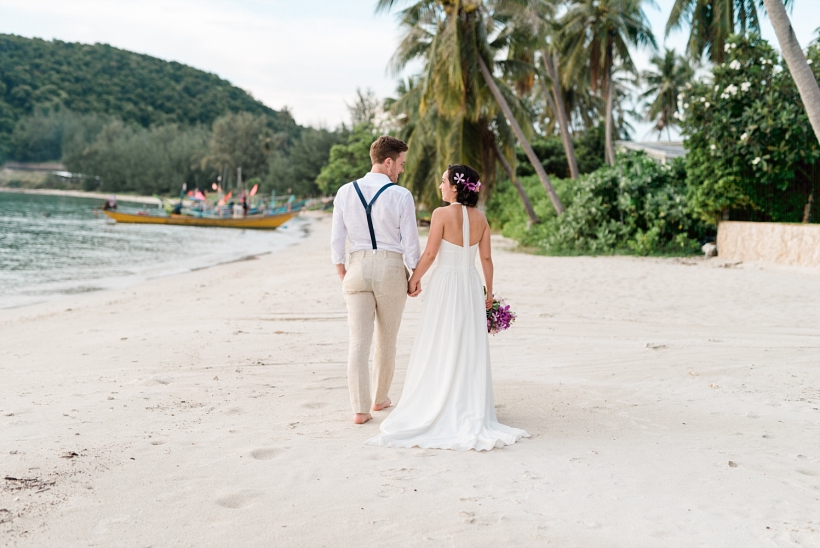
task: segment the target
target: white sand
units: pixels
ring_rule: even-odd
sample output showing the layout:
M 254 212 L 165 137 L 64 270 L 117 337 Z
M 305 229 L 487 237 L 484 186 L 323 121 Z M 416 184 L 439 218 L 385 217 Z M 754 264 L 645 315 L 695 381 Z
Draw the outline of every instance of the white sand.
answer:
M 0 482 L 0 544 L 26 546 L 414 546 L 425 545 L 486 546 L 820 546 L 820 272 L 744 264 L 724 269 L 720 259 L 548 258 L 496 250 L 497 287 L 520 314 L 514 329 L 491 339 L 499 420 L 528 430 L 534 437 L 489 453 L 383 449 L 364 445 L 386 413 L 364 426 L 352 425 L 345 379 L 346 331 L 344 303 L 328 257 L 329 219 L 319 217 L 308 240 L 279 254 L 147 282 L 129 289 L 83 295 L 0 313 L 0 475 L 55 483 L 13 490 L 20 482 Z M 412 300 L 405 316 L 393 395 L 398 399 L 421 302 Z

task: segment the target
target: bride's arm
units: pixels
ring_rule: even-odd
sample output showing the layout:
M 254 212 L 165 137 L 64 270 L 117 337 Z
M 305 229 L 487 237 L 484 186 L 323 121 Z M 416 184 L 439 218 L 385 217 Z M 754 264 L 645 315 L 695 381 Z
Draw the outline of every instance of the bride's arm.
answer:
M 493 298 L 493 275 L 494 271 L 491 253 L 490 228 L 488 224 L 486 224 L 478 248 L 481 264 L 486 286 L 486 298 L 485 305 L 487 309 L 492 308 Z
M 425 249 L 421 256 L 417 266 L 408 282 L 408 295 L 415 298 L 421 291 L 420 280 L 429 269 L 433 263 L 438 253 L 443 235 L 444 225 L 442 213 L 440 208 L 433 211 L 431 218 L 431 222 L 429 234 Z

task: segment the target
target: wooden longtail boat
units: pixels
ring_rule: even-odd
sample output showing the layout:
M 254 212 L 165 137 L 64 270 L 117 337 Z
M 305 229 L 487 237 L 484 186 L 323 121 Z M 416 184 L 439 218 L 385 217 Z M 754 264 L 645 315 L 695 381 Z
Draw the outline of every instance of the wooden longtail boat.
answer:
M 123 213 L 110 210 L 102 210 L 107 216 L 119 223 L 158 224 L 193 226 L 262 229 L 272 229 L 280 226 L 298 214 L 298 210 L 280 213 L 251 215 L 238 218 L 201 217 L 186 215 L 173 215 L 166 216 L 143 214 Z

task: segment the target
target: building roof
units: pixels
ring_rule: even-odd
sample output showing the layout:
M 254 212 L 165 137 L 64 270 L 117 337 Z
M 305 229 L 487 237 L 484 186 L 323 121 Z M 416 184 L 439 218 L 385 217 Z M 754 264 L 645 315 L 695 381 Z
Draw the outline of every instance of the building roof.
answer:
M 620 140 L 615 142 L 618 148 L 630 150 L 643 151 L 650 157 L 662 163 L 666 163 L 675 158 L 683 157 L 687 154 L 682 142 L 664 141 L 641 142 L 625 141 Z

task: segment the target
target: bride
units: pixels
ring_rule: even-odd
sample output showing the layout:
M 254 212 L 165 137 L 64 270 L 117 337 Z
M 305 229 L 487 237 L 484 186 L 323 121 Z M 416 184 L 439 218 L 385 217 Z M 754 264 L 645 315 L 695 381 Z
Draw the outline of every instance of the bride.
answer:
M 365 443 L 389 447 L 414 447 L 481 451 L 512 444 L 524 437 L 530 437 L 526 431 L 499 424 L 495 412 L 490 363 L 486 311 L 492 304 L 493 263 L 491 257 L 490 230 L 484 215 L 475 208 L 481 186 L 478 173 L 467 165 L 451 165 L 443 175 L 440 187 L 443 199 L 451 205 L 433 211 L 427 246 L 408 283 L 410 295 L 421 292 L 420 280 L 437 258 L 437 266 L 431 277 L 410 359 L 403 393 L 396 408 L 380 426 L 381 433 Z M 486 285 L 486 298 L 475 265 L 476 250 L 479 254 Z

